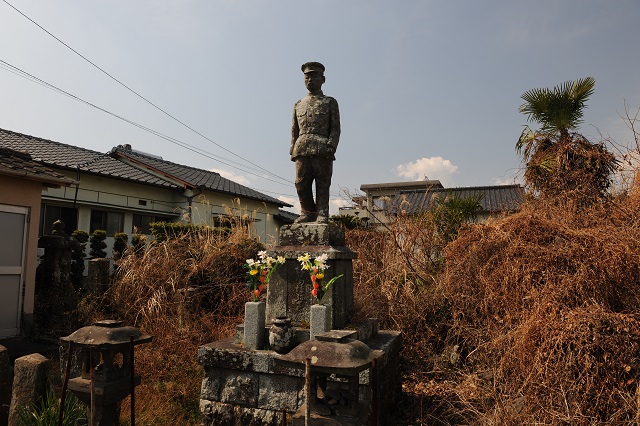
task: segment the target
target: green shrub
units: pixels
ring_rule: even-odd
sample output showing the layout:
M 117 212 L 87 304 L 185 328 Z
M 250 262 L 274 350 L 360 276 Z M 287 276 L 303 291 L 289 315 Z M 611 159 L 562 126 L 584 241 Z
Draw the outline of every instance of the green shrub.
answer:
M 95 230 L 92 234 L 90 238 L 90 258 L 106 258 L 107 254 L 104 250 L 107 246 L 105 240 L 107 235 L 106 231 L 102 230 Z
M 124 233 L 116 233 L 114 236 L 113 254 L 114 260 L 118 260 L 122 258 L 128 246 L 128 234 Z

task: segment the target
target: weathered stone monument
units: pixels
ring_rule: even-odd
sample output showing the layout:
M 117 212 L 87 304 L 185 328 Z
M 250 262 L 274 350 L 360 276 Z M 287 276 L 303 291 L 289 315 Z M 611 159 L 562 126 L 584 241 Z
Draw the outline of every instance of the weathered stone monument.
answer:
M 320 88 L 324 80 L 324 67 L 315 61 L 302 66 L 309 95 L 295 105 L 290 154 L 296 163 L 296 184 L 302 207 L 302 214 L 297 223 L 281 227 L 278 245 L 271 250 L 272 254 L 286 258 L 285 263 L 276 268 L 267 287 L 265 319 L 255 320 L 257 309 L 236 327 L 236 336 L 203 345 L 199 348 L 198 359 L 206 371 L 201 390 L 200 408 L 205 425 L 279 425 L 283 424 L 344 425 L 376 425 L 385 423 L 384 414 L 390 412 L 401 392 L 398 368 L 401 337 L 399 332 L 378 330 L 377 320 L 371 319 L 357 323 L 352 320 L 353 298 L 353 261 L 358 255 L 346 247 L 344 229 L 328 223 L 328 198 L 332 164 L 339 137 L 339 116 L 335 99 L 323 96 Z M 311 258 L 323 257 L 328 268 L 322 271 L 325 280 L 340 276 L 319 301 L 312 295 L 313 283 L 308 270 L 302 270 L 298 259 L 307 255 Z M 256 342 L 269 342 L 259 333 L 266 335 L 275 319 L 284 317 L 292 322 L 293 341 L 290 350 L 276 352 L 266 343 L 260 348 Z M 312 198 L 311 183 L 315 179 L 316 201 Z

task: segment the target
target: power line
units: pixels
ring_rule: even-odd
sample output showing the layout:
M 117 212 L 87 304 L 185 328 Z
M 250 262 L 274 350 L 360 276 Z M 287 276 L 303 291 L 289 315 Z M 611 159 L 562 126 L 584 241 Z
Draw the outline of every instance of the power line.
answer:
M 188 125 L 131 88 L 83 55 L 42 26 L 14 6 L 6 0 L 3 0 L 6 4 L 49 35 L 87 62 L 100 71 L 135 95 L 183 126 L 232 155 L 273 176 L 291 184 L 290 180 L 284 178 L 237 154 L 211 139 Z
M 218 157 L 209 152 L 167 135 L 133 121 L 103 108 L 70 93 L 27 72 L 1 59 L 0 60 L 0 68 L 4 69 L 12 73 L 79 102 L 92 107 L 161 138 L 195 153 L 223 164 L 240 171 L 280 185 L 290 185 L 291 182 L 283 183 L 244 169 L 237 166 L 239 164 L 222 157 Z M 281 193 L 274 191 L 255 189 L 260 192 L 264 192 L 287 196 L 291 197 L 295 197 L 295 195 Z M 331 194 L 335 197 L 340 197 L 339 195 Z
M 191 131 L 227 152 L 260 170 L 291 185 L 293 182 L 276 174 L 249 160 L 237 154 L 211 139 L 193 128 L 151 101 L 112 75 L 76 50 L 7 1 L 3 0 L 6 4 L 53 38 L 104 74 L 144 101 Z M 9 66 L 29 76 L 32 81 L 59 92 L 100 110 L 146 131 L 193 152 L 214 160 L 240 171 L 244 172 L 275 183 L 284 184 L 254 173 L 250 172 L 239 167 L 241 164 L 220 156 L 224 161 L 214 157 L 215 155 L 207 151 L 168 136 L 110 112 L 102 108 L 88 102 L 37 78 L 1 60 L 0 60 Z M 333 197 L 340 198 L 340 195 L 332 194 Z M 273 192 L 280 195 L 290 196 L 290 195 Z M 235 166 L 229 163 L 237 164 Z
M 0 59 L 0 67 L 12 73 L 50 89 L 101 111 L 161 138 L 181 147 L 235 169 L 271 182 L 283 185 L 289 185 L 290 182 L 285 183 L 268 178 L 248 170 L 243 169 L 221 160 L 210 153 L 188 144 L 180 140 L 163 134 L 155 130 L 133 121 L 83 99 L 53 85 L 5 61 Z

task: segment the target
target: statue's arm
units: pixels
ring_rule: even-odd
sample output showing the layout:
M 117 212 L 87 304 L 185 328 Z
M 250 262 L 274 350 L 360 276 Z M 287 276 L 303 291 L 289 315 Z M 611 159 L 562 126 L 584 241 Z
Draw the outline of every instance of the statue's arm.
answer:
M 290 147 L 290 155 L 292 155 L 296 141 L 299 135 L 299 126 L 297 118 L 296 109 L 297 104 L 296 104 L 293 109 L 293 113 L 292 126 L 291 131 L 292 135 Z
M 334 152 L 336 151 L 339 141 L 341 131 L 340 126 L 340 117 L 338 105 L 337 101 L 334 99 L 331 100 L 330 117 L 330 122 L 329 143 L 332 147 Z

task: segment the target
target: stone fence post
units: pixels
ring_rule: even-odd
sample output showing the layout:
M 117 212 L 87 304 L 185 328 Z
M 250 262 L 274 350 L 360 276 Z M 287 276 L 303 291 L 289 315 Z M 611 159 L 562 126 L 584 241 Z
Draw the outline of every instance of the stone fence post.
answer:
M 46 397 L 47 383 L 47 378 L 50 367 L 50 360 L 39 354 L 32 354 L 16 359 L 14 366 L 14 377 L 12 397 L 9 413 L 8 426 L 19 426 L 22 424 L 20 420 L 19 414 L 22 409 L 27 408 L 34 404 L 38 406 L 41 400 Z

